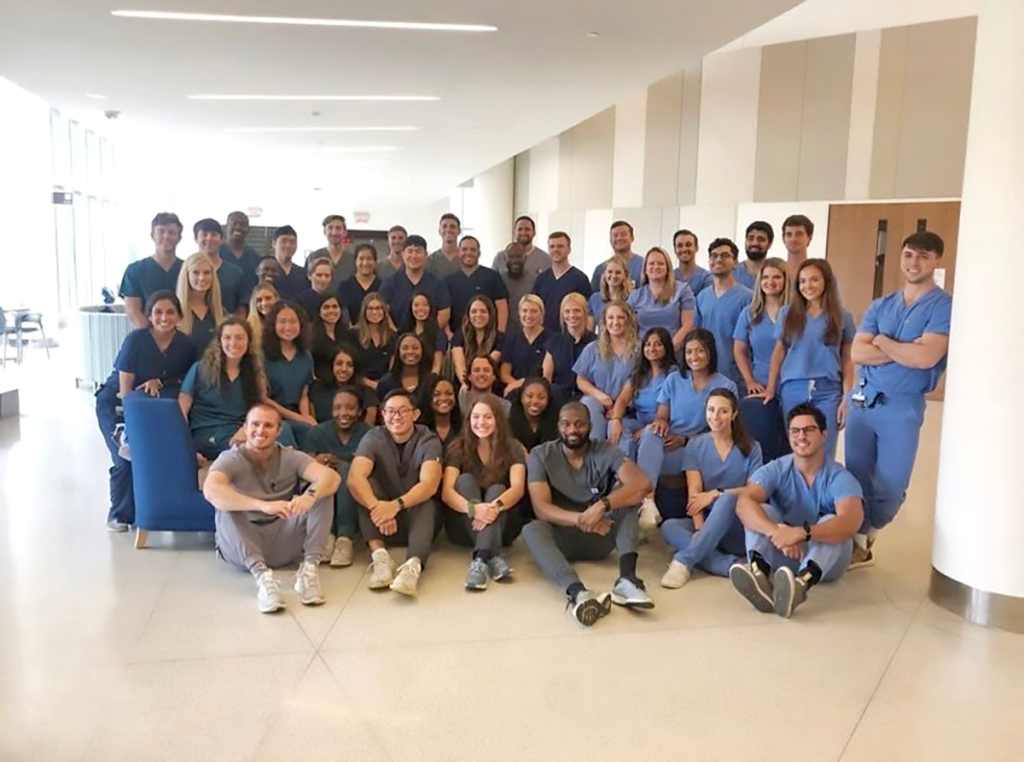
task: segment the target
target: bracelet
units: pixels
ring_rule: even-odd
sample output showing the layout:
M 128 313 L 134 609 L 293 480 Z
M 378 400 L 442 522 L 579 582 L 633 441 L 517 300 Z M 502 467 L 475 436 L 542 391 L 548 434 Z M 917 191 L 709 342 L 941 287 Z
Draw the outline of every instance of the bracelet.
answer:
M 471 520 L 474 516 L 475 508 L 479 501 L 473 500 L 468 500 L 467 503 L 467 515 Z

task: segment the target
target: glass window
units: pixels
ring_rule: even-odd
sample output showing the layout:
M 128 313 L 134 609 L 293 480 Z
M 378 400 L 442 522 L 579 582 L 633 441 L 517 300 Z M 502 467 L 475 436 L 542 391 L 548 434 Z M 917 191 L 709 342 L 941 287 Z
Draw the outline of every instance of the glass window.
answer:
M 53 185 L 61 189 L 70 187 L 71 178 L 70 145 L 69 129 L 66 121 L 56 110 L 51 110 L 50 118 L 52 150 L 53 174 Z
M 90 130 L 86 130 L 87 176 L 87 191 L 90 196 L 99 197 L 102 195 L 102 175 L 99 139 L 95 133 Z
M 72 173 L 72 181 L 71 186 L 74 191 L 81 193 L 86 192 L 88 186 L 87 177 L 87 164 L 84 131 L 76 121 L 69 121 L 70 133 L 70 150 Z

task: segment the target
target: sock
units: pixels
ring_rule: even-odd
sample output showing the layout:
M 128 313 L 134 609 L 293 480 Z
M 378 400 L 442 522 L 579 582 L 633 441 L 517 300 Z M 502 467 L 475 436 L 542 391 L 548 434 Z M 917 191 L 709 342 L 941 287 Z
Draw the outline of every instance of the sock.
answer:
M 756 551 L 750 551 L 750 562 L 751 566 L 757 569 L 767 576 L 770 577 L 772 569 L 765 559 Z
M 574 582 L 566 589 L 566 593 L 571 602 L 575 603 L 578 594 L 585 590 L 585 586 L 580 582 Z
M 632 579 L 636 578 L 636 568 L 638 557 L 638 553 L 632 552 L 624 554 L 619 558 L 620 570 L 620 576 Z
M 478 558 L 487 563 L 493 557 L 493 552 L 489 550 L 479 550 L 474 552 L 473 557 Z
M 803 570 L 798 576 L 803 579 L 808 589 L 819 583 L 822 576 L 822 571 L 819 565 L 812 560 L 807 562 Z
M 271 571 L 265 562 L 259 561 L 254 564 L 250 569 L 250 573 L 255 577 L 257 577 L 266 572 Z

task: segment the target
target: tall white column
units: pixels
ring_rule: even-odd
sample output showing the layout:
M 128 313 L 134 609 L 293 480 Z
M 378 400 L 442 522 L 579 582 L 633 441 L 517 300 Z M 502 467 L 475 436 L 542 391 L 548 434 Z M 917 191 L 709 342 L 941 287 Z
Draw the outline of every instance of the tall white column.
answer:
M 945 398 L 933 559 L 932 599 L 976 621 L 1014 629 L 1024 629 L 1024 404 L 1017 384 L 1024 376 L 1024 291 L 1019 244 L 1015 239 L 1024 206 L 1024 47 L 1020 43 L 1020 30 L 1024 28 L 1024 3 L 1019 0 L 981 0 L 980 4 L 961 217 L 948 377 Z M 912 127 L 927 131 L 927 123 Z

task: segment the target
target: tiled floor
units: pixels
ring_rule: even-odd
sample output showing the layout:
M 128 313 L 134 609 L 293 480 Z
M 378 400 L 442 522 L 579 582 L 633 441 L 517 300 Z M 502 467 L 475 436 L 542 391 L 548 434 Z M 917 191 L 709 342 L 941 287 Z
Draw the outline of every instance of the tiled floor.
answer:
M 151 549 L 135 551 L 128 536 L 109 536 L 105 530 L 107 452 L 101 443 L 87 393 L 75 390 L 60 356 L 49 363 L 33 355 L 22 370 L 22 418 L 0 422 L 0 698 L 0 760 L 13 760 L 515 760 L 894 760 L 1024 760 L 1024 638 L 968 625 L 926 601 L 941 406 L 931 407 L 909 504 L 877 544 L 878 565 L 819 589 L 791 622 L 757 614 L 724 581 L 699 575 L 682 591 L 665 591 L 656 584 L 669 555 L 659 540 L 642 548 L 641 567 L 658 607 L 645 615 L 618 610 L 591 630 L 583 630 L 563 610 L 562 595 L 543 580 L 520 544 L 511 551 L 518 581 L 472 596 L 461 590 L 467 554 L 444 545 L 434 557 L 415 602 L 366 590 L 362 552 L 356 567 L 322 572 L 329 602 L 307 610 L 289 593 L 287 614 L 270 617 L 257 614 L 253 582 L 216 561 L 207 538 L 151 536 Z M 612 583 L 617 569 L 611 560 L 584 565 L 583 578 L 597 588 Z

